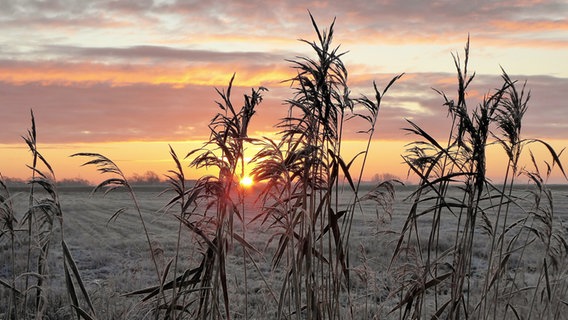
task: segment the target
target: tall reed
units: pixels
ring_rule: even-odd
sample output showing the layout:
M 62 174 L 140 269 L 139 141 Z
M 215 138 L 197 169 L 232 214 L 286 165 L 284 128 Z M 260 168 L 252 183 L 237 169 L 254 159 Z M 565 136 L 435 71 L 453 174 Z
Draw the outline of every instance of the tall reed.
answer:
M 119 189 L 125 189 L 133 204 L 140 221 L 146 240 L 158 282 L 162 284 L 161 280 L 166 272 L 162 272 L 159 267 L 155 253 L 154 245 L 151 239 L 148 227 L 141 210 L 135 191 L 123 172 L 116 163 L 104 155 L 96 153 L 75 153 L 70 157 L 84 157 L 92 159 L 84 163 L 83 166 L 91 165 L 96 167 L 101 174 L 109 174 L 111 177 L 103 181 L 96 186 L 92 192 L 93 193 L 104 190 L 105 195 L 110 192 Z M 161 304 L 165 302 L 166 298 L 163 292 L 163 287 L 159 286 L 159 292 L 158 297 L 160 298 L 156 303 L 156 310 L 159 310 Z M 119 208 L 109 219 L 109 221 L 116 219 L 128 209 L 126 208 Z M 156 318 L 158 313 L 156 312 Z
M 32 155 L 32 164 L 28 166 L 32 174 L 28 196 L 28 207 L 19 223 L 16 218 L 17 214 L 13 206 L 13 198 L 2 178 L 0 182 L 0 217 L 2 224 L 0 231 L 0 240 L 7 234 L 10 239 L 10 262 L 11 276 L 10 283 L 0 280 L 1 284 L 9 289 L 9 298 L 6 315 L 7 319 L 37 319 L 48 317 L 47 311 L 51 303 L 49 293 L 50 279 L 52 271 L 49 270 L 50 251 L 55 234 L 59 231 L 59 241 L 63 255 L 63 267 L 70 309 L 75 309 L 77 317 L 89 319 L 95 314 L 93 306 L 71 253 L 65 241 L 63 213 L 59 199 L 54 170 L 38 148 L 35 118 L 32 110 L 31 115 L 31 128 L 23 139 L 27 145 Z M 21 242 L 26 244 L 25 265 L 21 271 L 16 263 L 16 250 Z M 25 230 L 25 239 L 21 238 L 18 234 Z M 75 289 L 79 286 L 80 293 Z
M 231 92 L 234 78 L 234 74 L 226 91 L 217 91 L 222 100 L 216 103 L 220 110 L 210 123 L 210 139 L 202 147 L 189 152 L 186 158 L 192 158 L 190 167 L 214 169 L 218 175 L 206 175 L 198 179 L 194 187 L 189 191 L 188 196 L 196 201 L 204 201 L 207 209 L 198 221 L 194 221 L 195 215 L 184 216 L 181 220 L 191 231 L 202 234 L 204 239 L 206 252 L 203 257 L 202 263 L 205 267 L 200 279 L 200 288 L 199 307 L 197 316 L 204 319 L 208 318 L 217 319 L 223 314 L 226 319 L 231 319 L 229 295 L 227 286 L 226 257 L 229 244 L 235 241 L 243 247 L 244 252 L 248 249 L 255 250 L 250 244 L 234 230 L 235 219 L 239 219 L 244 225 L 244 214 L 241 210 L 243 206 L 239 207 L 239 202 L 243 201 L 242 197 L 234 198 L 244 169 L 244 162 L 245 144 L 250 141 L 248 134 L 248 126 L 258 106 L 262 100 L 262 92 L 266 88 L 252 89 L 251 95 L 244 95 L 244 103 L 240 109 L 235 108 L 231 100 Z M 203 230 L 194 228 L 195 225 L 203 225 Z M 214 210 L 212 216 L 207 212 L 210 208 Z
M 390 265 L 398 268 L 400 301 L 394 310 L 399 310 L 399 318 L 420 318 L 425 317 L 459 319 L 473 316 L 492 319 L 506 316 L 508 310 L 513 310 L 516 316 L 520 314 L 511 302 L 511 294 L 534 289 L 513 290 L 508 275 L 523 272 L 520 268 L 509 266 L 510 259 L 530 246 L 535 238 L 528 237 L 519 242 L 521 235 L 528 236 L 526 231 L 533 213 L 527 212 L 518 220 L 510 222 L 510 208 L 522 209 L 521 199 L 516 199 L 514 193 L 515 179 L 519 173 L 518 163 L 525 144 L 537 141 L 545 146 L 550 153 L 554 164 L 564 173 L 558 154 L 542 140 L 523 140 L 520 135 L 523 115 L 527 109 L 528 96 L 523 87 L 520 91 L 504 70 L 502 87 L 487 95 L 474 110 L 468 110 L 467 90 L 475 75 L 468 75 L 469 39 L 465 48 L 465 59 L 463 65 L 458 54 L 454 56 L 458 82 L 457 100 L 449 99 L 443 92 L 437 91 L 443 98 L 451 119 L 450 134 L 444 144 L 411 121 L 407 130 L 420 138 L 410 146 L 404 158 L 411 172 L 420 178 L 419 186 L 412 196 L 413 205 L 405 222 Z M 509 160 L 503 185 L 498 188 L 487 177 L 487 148 L 492 144 L 490 137 L 502 146 Z M 484 242 L 489 243 L 486 268 L 479 267 L 478 252 L 476 246 Z M 447 249 L 441 250 L 440 234 L 449 232 L 453 227 L 453 244 Z M 431 225 L 425 229 L 418 226 L 429 220 Z M 504 298 L 509 297 L 507 303 L 503 303 Z
M 17 289 L 16 282 L 16 253 L 15 249 L 16 245 L 16 232 L 18 223 L 13 205 L 12 196 L 4 181 L 4 177 L 0 173 L 0 241 L 5 236 L 9 236 L 9 243 L 10 253 L 9 257 L 10 261 L 5 264 L 11 268 L 11 276 L 9 284 L 0 279 L 1 284 L 9 289 L 9 300 L 7 303 L 7 319 L 16 319 L 16 315 L 18 314 L 18 305 L 17 300 L 22 298 L 22 293 Z
M 244 171 L 244 157 L 246 146 L 251 140 L 248 136 L 248 128 L 250 121 L 262 99 L 262 92 L 265 88 L 253 89 L 250 95 L 244 95 L 244 103 L 240 109 L 235 108 L 231 100 L 231 93 L 235 76 L 233 75 L 226 91 L 217 91 L 222 100 L 216 104 L 221 111 L 215 115 L 209 124 L 210 138 L 202 147 L 190 151 L 186 157 L 190 160 L 190 167 L 198 169 L 203 168 L 216 173 L 202 176 L 190 188 L 187 184 L 180 158 L 170 146 L 170 153 L 177 167 L 168 173 L 169 190 L 174 192 L 174 196 L 166 206 L 169 211 L 175 210 L 172 215 L 179 221 L 177 246 L 174 259 L 170 261 L 162 276 L 160 285 L 136 291 L 128 294 L 133 295 L 145 294 L 144 301 L 154 298 L 160 290 L 172 290 L 170 299 L 158 307 L 166 310 L 165 317 L 200 319 L 232 318 L 228 288 L 227 271 L 227 255 L 231 246 L 235 241 L 243 247 L 243 261 L 246 265 L 248 256 L 256 249 L 246 241 L 244 234 L 241 236 L 235 229 L 235 218 L 244 225 L 244 198 L 237 190 Z M 180 248 L 181 234 L 185 231 L 189 232 L 200 249 L 201 258 L 198 266 L 187 268 L 181 275 L 177 274 L 178 257 L 181 253 Z M 172 261 L 174 263 L 173 274 L 167 282 Z
M 273 268 L 284 267 L 285 279 L 280 290 L 277 318 L 314 319 L 336 319 L 353 316 L 350 294 L 349 236 L 356 204 L 359 200 L 358 191 L 369 146 L 361 152 L 365 156 L 358 176 L 352 175 L 350 170 L 358 155 L 347 161 L 342 150 L 342 142 L 346 121 L 355 115 L 367 121 L 370 128 L 362 131 L 369 134 L 369 144 L 374 131 L 382 96 L 400 76 L 394 77 L 382 93 L 375 87 L 375 101 L 365 97 L 358 99 L 351 98 L 347 82 L 348 72 L 341 59 L 344 53 L 339 52 L 339 47 L 332 47 L 335 20 L 327 30 L 321 31 L 311 14 L 309 14 L 318 40 L 313 42 L 301 40 L 313 49 L 315 57 L 299 57 L 290 61 L 298 75 L 289 80 L 294 88 L 294 98 L 287 100 L 289 107 L 288 115 L 277 126 L 282 129 L 279 142 L 267 139 L 262 150 L 256 155 L 255 180 L 268 182 L 262 195 L 265 208 L 263 221 L 270 222 L 277 248 L 272 260 Z M 345 210 L 338 201 L 343 182 L 354 196 L 354 202 Z

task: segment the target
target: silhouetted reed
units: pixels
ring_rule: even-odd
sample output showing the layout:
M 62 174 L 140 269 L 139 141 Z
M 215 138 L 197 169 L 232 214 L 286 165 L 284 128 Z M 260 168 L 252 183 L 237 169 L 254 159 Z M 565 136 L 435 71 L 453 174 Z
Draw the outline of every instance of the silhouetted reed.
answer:
M 393 256 L 392 268 L 399 267 L 400 301 L 395 309 L 400 310 L 400 318 L 419 318 L 426 317 L 456 319 L 471 317 L 490 319 L 534 315 L 534 303 L 527 312 L 523 305 L 513 304 L 513 297 L 526 297 L 540 290 L 539 286 L 522 288 L 516 280 L 518 273 L 525 273 L 521 267 L 509 265 L 514 255 L 518 265 L 524 265 L 523 254 L 539 237 L 545 245 L 545 255 L 541 257 L 543 264 L 535 267 L 549 275 L 548 260 L 551 232 L 545 237 L 533 227 L 536 212 L 543 211 L 539 207 L 541 191 L 535 194 L 536 209 L 526 210 L 525 199 L 514 197 L 515 178 L 519 175 L 519 159 L 526 144 L 536 142 L 544 145 L 550 153 L 553 163 L 564 173 L 558 154 L 542 140 L 522 140 L 521 125 L 530 95 L 525 93 L 524 84 L 520 91 L 504 70 L 502 87 L 487 95 L 475 109 L 469 111 L 467 103 L 467 90 L 474 77 L 467 74 L 470 41 L 467 42 L 463 66 L 458 55 L 454 56 L 458 79 L 457 100 L 452 100 L 440 91 L 452 123 L 451 131 L 445 144 L 411 121 L 407 130 L 421 139 L 410 145 L 405 160 L 412 172 L 420 177 L 420 183 L 412 198 L 413 203 Z M 491 137 L 501 146 L 509 159 L 503 185 L 495 186 L 486 176 L 486 150 L 492 144 Z M 441 227 L 454 226 L 453 245 L 448 249 L 440 250 Z M 474 255 L 479 255 L 475 242 L 490 242 L 486 267 L 479 266 L 480 262 L 474 262 Z M 523 211 L 521 218 L 511 222 L 508 215 L 512 206 Z M 418 220 L 431 218 L 431 225 L 426 231 L 418 229 Z M 555 260 L 566 257 L 566 247 L 555 247 Z M 539 218 L 548 231 L 552 225 L 552 214 L 544 214 L 548 219 Z M 541 180 L 540 172 L 527 174 L 533 182 Z M 547 318 L 557 318 L 559 314 L 541 314 Z M 566 280 L 562 276 L 559 280 L 564 290 Z M 565 235 L 557 235 L 555 239 L 565 239 Z M 537 249 L 530 254 L 543 253 Z M 434 307 L 426 308 L 431 303 Z

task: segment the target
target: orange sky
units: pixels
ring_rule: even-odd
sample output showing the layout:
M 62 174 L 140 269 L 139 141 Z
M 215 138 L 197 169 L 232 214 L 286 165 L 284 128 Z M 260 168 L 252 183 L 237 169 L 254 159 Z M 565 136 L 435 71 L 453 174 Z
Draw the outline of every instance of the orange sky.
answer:
M 471 38 L 470 70 L 477 72 L 468 97 L 473 108 L 483 95 L 500 85 L 500 66 L 521 83 L 526 81 L 532 96 L 523 126 L 524 137 L 549 140 L 559 151 L 568 145 L 568 126 L 565 93 L 568 88 L 568 4 L 564 1 L 347 1 L 338 3 L 323 1 L 232 1 L 228 3 L 169 1 L 86 1 L 69 5 L 62 1 L 7 1 L 0 4 L 0 105 L 2 112 L 0 138 L 0 174 L 10 177 L 27 178 L 30 157 L 21 138 L 30 126 L 30 109 L 34 110 L 39 133 L 40 149 L 54 167 L 58 179 L 80 177 L 95 181 L 100 180 L 93 168 L 80 168 L 81 159 L 69 159 L 69 155 L 76 152 L 99 152 L 115 160 L 128 174 L 143 173 L 149 170 L 162 174 L 172 167 L 167 144 L 172 144 L 179 155 L 184 155 L 208 136 L 207 123 L 217 111 L 215 88 L 224 89 L 232 74 L 236 72 L 234 102 L 241 103 L 242 94 L 254 87 L 268 87 L 251 128 L 251 136 L 271 135 L 278 119 L 286 115 L 287 108 L 282 101 L 291 97 L 292 90 L 282 81 L 293 76 L 288 59 L 311 53 L 308 47 L 297 38 L 312 40 L 315 36 L 307 13 L 308 8 L 323 29 L 337 16 L 335 43 L 348 52 L 344 57 L 352 95 L 371 94 L 373 80 L 382 88 L 394 74 L 406 73 L 384 99 L 370 162 L 366 171 L 368 178 L 376 173 L 392 173 L 404 178 L 406 174 L 401 158 L 406 143 L 413 139 L 401 130 L 410 119 L 435 136 L 445 138 L 448 122 L 441 98 L 431 88 L 442 90 L 453 98 L 456 85 L 452 53 L 462 54 L 468 33 Z M 488 162 L 491 177 L 498 181 L 502 174 L 503 157 L 493 151 Z M 354 153 L 362 147 L 362 137 L 352 128 L 347 133 L 345 146 Z M 540 148 L 533 148 L 537 155 L 550 162 Z M 552 182 L 565 182 L 556 171 Z

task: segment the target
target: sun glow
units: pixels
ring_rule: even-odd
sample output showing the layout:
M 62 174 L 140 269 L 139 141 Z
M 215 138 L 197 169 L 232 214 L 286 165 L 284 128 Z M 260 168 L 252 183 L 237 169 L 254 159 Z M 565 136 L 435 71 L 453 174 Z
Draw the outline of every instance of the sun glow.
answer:
M 247 188 L 251 187 L 254 183 L 252 177 L 248 176 L 243 176 L 240 181 L 240 185 L 243 187 Z

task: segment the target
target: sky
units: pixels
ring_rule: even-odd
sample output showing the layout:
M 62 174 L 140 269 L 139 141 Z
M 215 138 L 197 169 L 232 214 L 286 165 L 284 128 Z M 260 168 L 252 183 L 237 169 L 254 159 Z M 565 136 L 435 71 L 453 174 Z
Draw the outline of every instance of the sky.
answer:
M 270 0 L 254 1 L 96 0 L 15 0 L 0 2 L 0 105 L 0 173 L 6 177 L 28 178 L 31 157 L 22 139 L 30 127 L 30 109 L 34 112 L 38 133 L 39 149 L 51 164 L 58 179 L 81 178 L 93 181 L 102 180 L 93 168 L 80 167 L 84 159 L 68 158 L 74 152 L 98 152 L 111 158 L 129 175 L 153 171 L 161 175 L 174 167 L 169 154 L 169 144 L 182 157 L 209 137 L 207 124 L 217 112 L 215 87 L 222 91 L 235 73 L 233 102 L 242 105 L 242 95 L 259 86 L 267 88 L 249 131 L 252 137 L 273 136 L 276 122 L 286 115 L 288 107 L 284 102 L 293 92 L 287 80 L 295 74 L 288 59 L 313 55 L 309 47 L 297 39 L 316 40 L 308 13 L 312 13 L 320 28 L 325 30 L 336 18 L 334 41 L 345 54 L 343 60 L 349 71 L 348 83 L 353 97 L 372 94 L 373 80 L 381 89 L 395 75 L 405 73 L 384 98 L 370 159 L 364 176 L 387 173 L 406 178 L 407 168 L 401 163 L 406 144 L 416 138 L 403 131 L 409 119 L 441 139 L 448 131 L 449 125 L 443 99 L 432 88 L 443 91 L 450 97 L 455 96 L 456 76 L 452 54 L 464 57 L 463 47 L 470 36 L 469 70 L 476 73 L 468 98 L 472 107 L 486 94 L 500 86 L 501 67 L 521 84 L 526 81 L 531 97 L 523 128 L 523 137 L 545 139 L 559 151 L 568 145 L 568 117 L 565 93 L 568 87 L 568 1 L 526 0 L 505 1 L 483 0 L 398 1 L 392 0 L 312 1 Z M 490 177 L 498 182 L 504 171 L 504 162 L 497 149 L 488 162 Z M 355 127 L 345 135 L 346 145 L 354 151 L 365 146 Z M 552 161 L 536 144 L 533 151 L 541 161 Z M 565 182 L 557 171 L 550 181 Z M 204 173 L 188 170 L 188 176 L 196 177 Z

